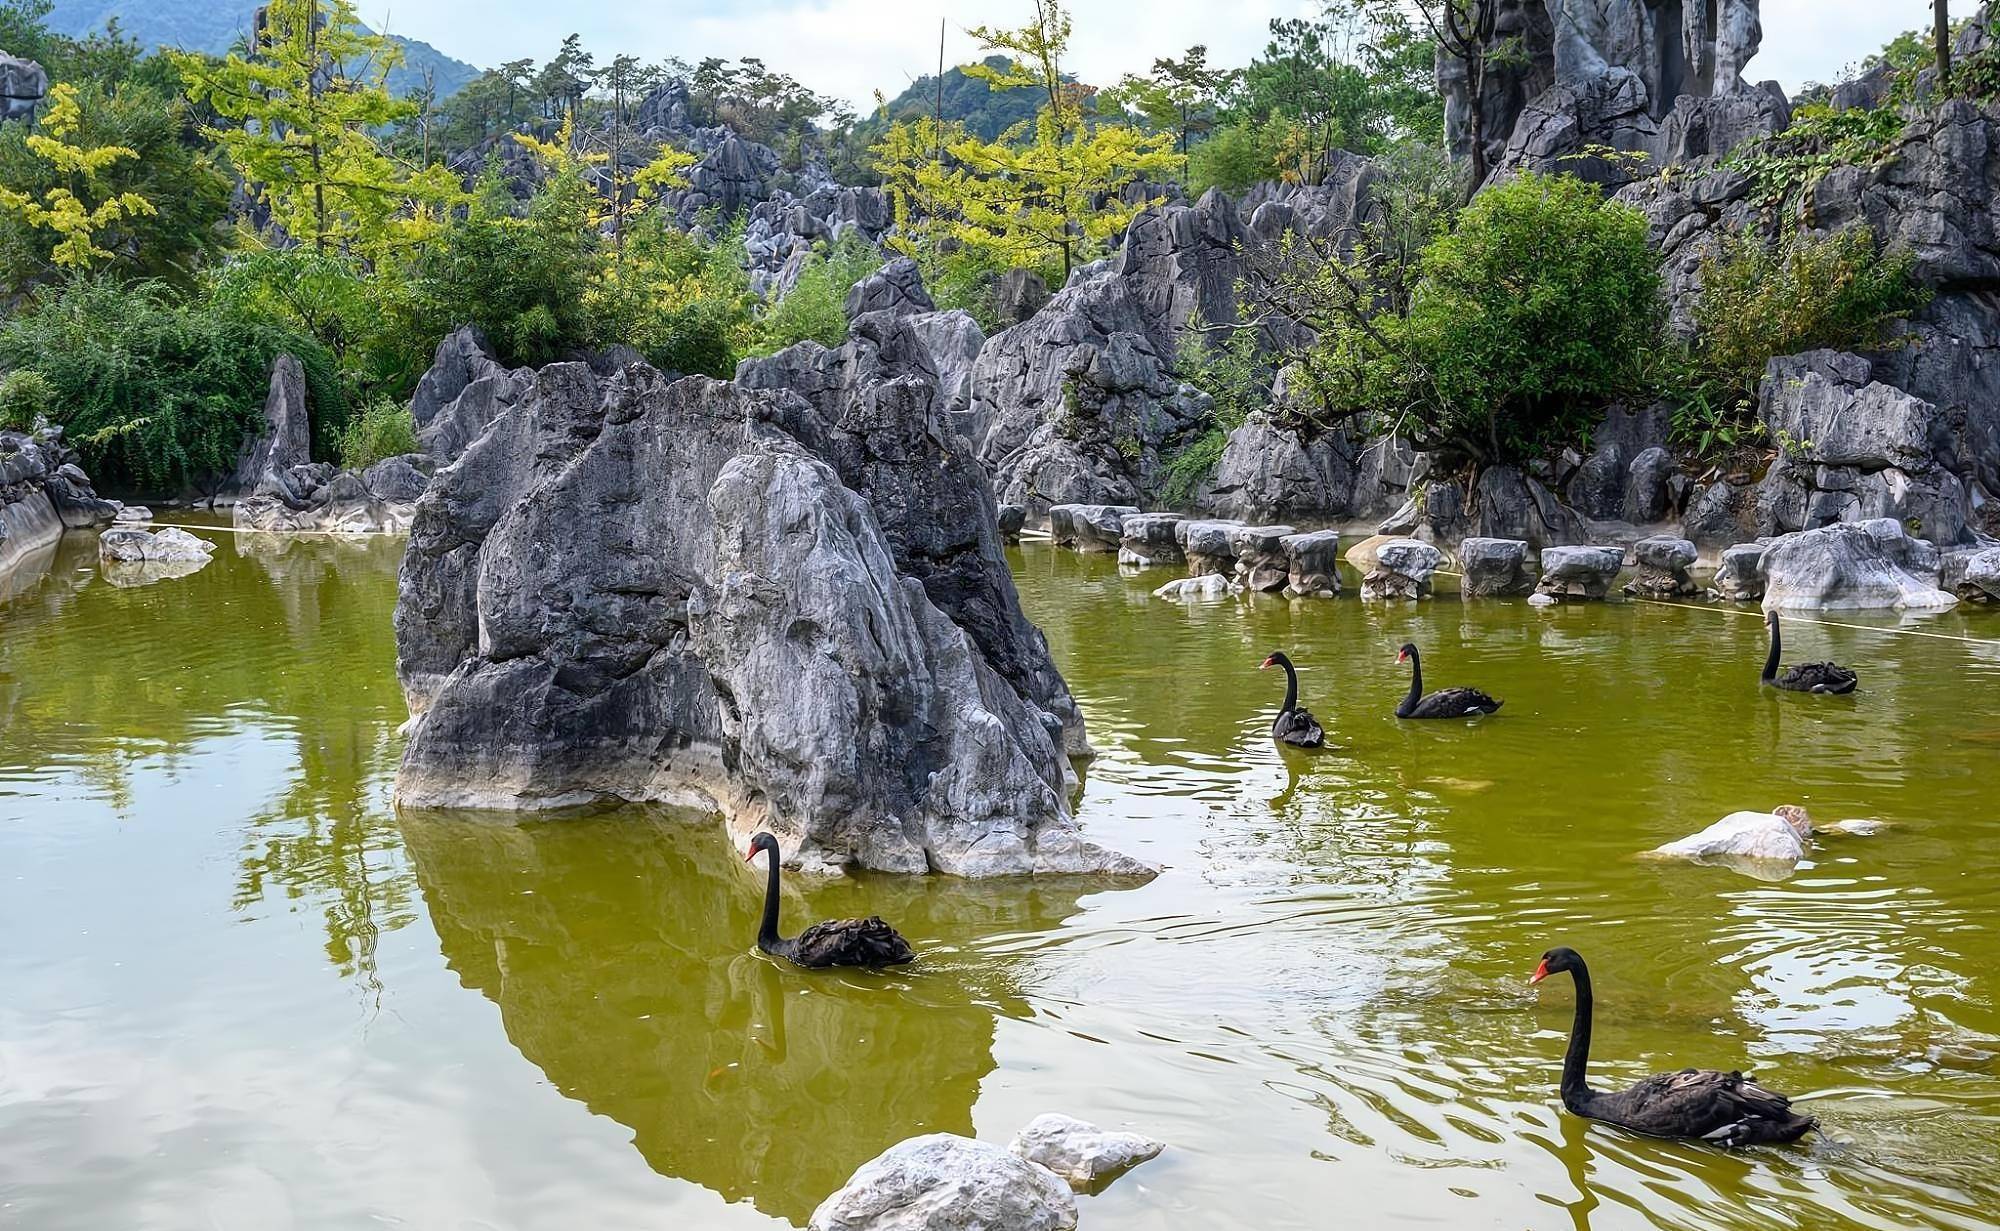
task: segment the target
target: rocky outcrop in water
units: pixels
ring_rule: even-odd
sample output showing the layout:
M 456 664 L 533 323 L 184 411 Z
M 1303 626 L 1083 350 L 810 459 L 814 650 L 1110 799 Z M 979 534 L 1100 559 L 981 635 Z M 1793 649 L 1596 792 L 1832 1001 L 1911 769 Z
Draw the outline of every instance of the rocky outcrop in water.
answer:
M 1856 609 L 1936 609 L 1952 607 L 1958 600 L 1938 587 L 1941 558 L 1933 544 L 1911 537 L 1895 520 L 1879 519 L 1824 527 L 1779 537 L 1766 545 L 1757 565 L 1764 585 L 1763 604 L 1768 609 L 1811 610 Z
M 739 834 L 766 827 L 781 835 L 788 860 L 811 870 L 858 866 L 980 875 L 1042 871 L 1142 872 L 1140 865 L 1083 841 L 1069 813 L 1066 748 L 1081 745 L 1081 722 L 1040 636 L 1022 617 L 1000 551 L 994 507 L 968 451 L 944 425 L 928 353 L 903 321 L 883 312 L 862 317 L 839 352 L 807 344 L 743 368 L 738 384 L 668 378 L 640 363 L 603 377 L 581 364 L 553 364 L 420 500 L 397 610 L 399 665 L 415 716 L 397 794 L 411 805 L 550 808 L 612 800 L 694 803 L 721 810 Z
M 1050 1170 L 1002 1148 L 970 1138 L 938 1133 L 904 1140 L 858 1170 L 847 1185 L 827 1198 L 813 1214 L 808 1231 L 1075 1231 L 1078 1216 L 1075 1199 L 1066 1183 Z
M 117 502 L 98 498 L 75 453 L 64 444 L 62 428 L 45 426 L 32 433 L 0 431 L 0 575 L 11 570 L 29 556 L 54 546 L 66 529 L 87 529 L 111 525 L 121 507 Z

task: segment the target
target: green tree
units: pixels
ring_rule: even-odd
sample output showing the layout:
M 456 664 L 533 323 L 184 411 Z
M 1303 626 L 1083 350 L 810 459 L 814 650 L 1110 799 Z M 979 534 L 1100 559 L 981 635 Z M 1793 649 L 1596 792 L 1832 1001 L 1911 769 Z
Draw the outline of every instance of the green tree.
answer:
M 270 0 L 255 47 L 218 61 L 182 52 L 170 52 L 187 79 L 189 95 L 235 123 L 206 130 L 269 207 L 275 223 L 287 234 L 309 242 L 319 252 L 348 246 L 371 258 L 432 234 L 440 208 L 459 199 L 458 183 L 440 166 L 412 169 L 397 162 L 383 147 L 376 134 L 413 113 L 412 104 L 392 98 L 383 82 L 401 55 L 394 42 L 360 28 L 350 0 Z
M 1204 44 L 1188 48 L 1181 59 L 1156 58 L 1150 73 L 1143 76 L 1127 74 L 1099 110 L 1111 108 L 1134 110 L 1156 129 L 1173 133 L 1182 163 L 1184 180 L 1191 146 L 1197 134 L 1205 135 L 1213 128 L 1221 91 L 1234 79 L 1231 72 L 1211 68 L 1207 63 L 1208 50 Z
M 55 238 L 49 258 L 57 267 L 81 271 L 115 255 L 97 242 L 122 222 L 157 215 L 153 204 L 137 192 L 105 187 L 106 172 L 139 157 L 137 150 L 117 145 L 78 145 L 69 140 L 85 126 L 76 88 L 64 82 L 52 86 L 39 132 L 25 138 L 26 149 L 45 163 L 52 184 L 37 194 L 0 184 L 0 209 L 17 216 L 29 226 L 50 232 Z

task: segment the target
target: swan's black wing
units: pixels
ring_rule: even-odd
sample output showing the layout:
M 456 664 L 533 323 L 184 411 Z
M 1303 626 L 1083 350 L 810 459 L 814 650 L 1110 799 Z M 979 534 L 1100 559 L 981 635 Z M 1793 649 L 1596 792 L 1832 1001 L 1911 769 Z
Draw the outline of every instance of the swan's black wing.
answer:
M 1472 688 L 1449 688 L 1432 693 L 1420 699 L 1407 717 L 1426 719 L 1446 719 L 1490 714 L 1498 710 L 1503 703 L 1479 690 Z
M 1785 670 L 1776 679 L 1777 686 L 1788 690 L 1832 694 L 1852 693 L 1858 685 L 1858 676 L 1851 670 L 1828 661 L 1795 665 Z
M 1301 707 L 1289 710 L 1281 711 L 1273 722 L 1272 733 L 1274 739 L 1297 747 L 1315 748 L 1323 746 L 1325 740 L 1324 731 L 1308 710 Z
M 877 967 L 909 963 L 916 956 L 907 942 L 891 927 L 878 917 L 815 923 L 790 943 L 790 958 L 799 965 L 812 968 L 838 966 Z
M 1690 1069 L 1646 1078 L 1625 1092 L 1590 1094 L 1573 1109 L 1584 1115 L 1653 1136 L 1702 1140 L 1725 1148 L 1795 1141 L 1817 1125 L 1813 1118 L 1791 1111 L 1789 1098 L 1762 1087 L 1740 1073 Z

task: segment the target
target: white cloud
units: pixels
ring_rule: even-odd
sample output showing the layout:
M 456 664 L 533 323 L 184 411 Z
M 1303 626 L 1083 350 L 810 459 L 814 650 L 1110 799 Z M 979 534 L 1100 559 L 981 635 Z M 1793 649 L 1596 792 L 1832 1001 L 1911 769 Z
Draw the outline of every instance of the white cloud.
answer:
M 945 19 L 947 63 L 976 59 L 978 48 L 963 30 L 976 24 L 1016 25 L 1028 15 L 1026 0 L 784 0 L 636 5 L 616 0 L 391 0 L 362 0 L 363 17 L 387 19 L 388 28 L 484 66 L 527 55 L 542 60 L 572 31 L 601 55 L 625 51 L 647 58 L 755 55 L 817 89 L 866 107 L 875 89 L 892 95 L 936 66 L 938 20 Z M 1209 45 L 1212 63 L 1240 65 L 1263 48 L 1271 18 L 1309 14 L 1318 7 L 1309 0 L 1160 0 L 1143 5 L 1127 0 L 1072 0 L 1075 70 L 1084 79 L 1103 84 L 1198 42 Z M 1754 79 L 1775 78 L 1792 91 L 1808 80 L 1827 81 L 1898 33 L 1927 21 L 1927 3 L 1886 4 L 1879 0 L 1763 0 L 1764 49 L 1748 69 Z M 1972 11 L 1974 0 L 1955 0 L 1959 16 Z

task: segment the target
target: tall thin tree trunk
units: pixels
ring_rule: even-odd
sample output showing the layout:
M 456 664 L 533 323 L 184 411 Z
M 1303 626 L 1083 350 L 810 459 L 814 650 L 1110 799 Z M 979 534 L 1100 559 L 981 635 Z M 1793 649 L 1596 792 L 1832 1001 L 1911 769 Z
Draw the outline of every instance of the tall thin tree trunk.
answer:
M 1951 40 L 1948 10 L 1948 0 L 1933 0 L 1935 53 L 1941 93 L 1949 93 L 1951 86 Z

